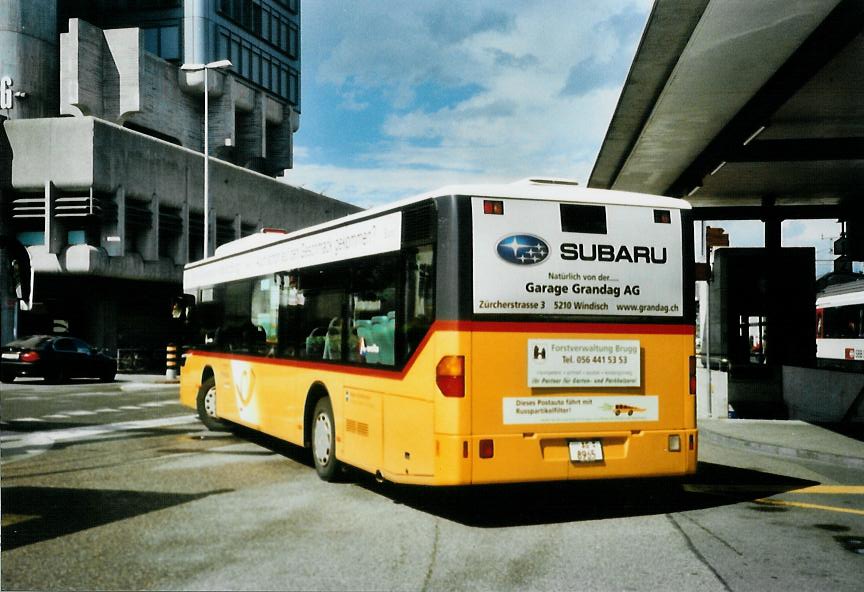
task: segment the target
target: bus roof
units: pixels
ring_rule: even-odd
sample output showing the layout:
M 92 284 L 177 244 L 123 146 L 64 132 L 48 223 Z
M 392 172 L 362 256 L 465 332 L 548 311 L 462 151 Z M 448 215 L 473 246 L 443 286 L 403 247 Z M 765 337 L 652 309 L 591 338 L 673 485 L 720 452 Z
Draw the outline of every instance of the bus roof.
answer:
M 864 279 L 859 279 L 845 283 L 832 285 L 817 294 L 816 307 L 832 307 L 864 303 Z
M 624 205 L 657 208 L 687 210 L 691 209 L 690 203 L 682 199 L 632 192 L 579 187 L 575 181 L 558 178 L 531 177 L 510 183 L 488 184 L 465 184 L 444 186 L 435 190 L 376 207 L 284 234 L 274 233 L 257 233 L 222 245 L 217 248 L 213 257 L 187 264 L 187 268 L 197 266 L 213 260 L 241 253 L 265 245 L 283 241 L 378 215 L 433 198 L 455 195 L 510 199 L 518 199 L 614 205 Z

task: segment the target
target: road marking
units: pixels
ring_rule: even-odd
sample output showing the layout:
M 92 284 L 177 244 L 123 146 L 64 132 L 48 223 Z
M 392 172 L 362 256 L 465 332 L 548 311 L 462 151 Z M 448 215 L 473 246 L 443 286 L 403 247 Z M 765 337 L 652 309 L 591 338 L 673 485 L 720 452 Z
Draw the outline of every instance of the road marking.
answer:
M 165 382 L 167 383 L 130 383 L 124 384 L 119 388 L 122 391 L 151 390 L 173 388 L 179 389 L 179 385 L 176 383 Z
M 71 416 L 84 416 L 95 415 L 96 413 L 95 411 L 83 410 L 77 410 L 75 411 L 67 411 L 66 413 Z
M 95 409 L 95 413 L 119 413 L 120 411 L 119 409 L 109 408 L 101 408 L 96 410 Z
M 864 510 L 845 508 L 798 502 L 790 502 L 782 500 L 772 500 L 763 498 L 761 499 L 754 500 L 754 503 L 765 505 L 791 507 L 822 510 L 843 513 L 849 513 L 864 516 Z
M 4 514 L 2 517 L 2 528 L 7 528 L 14 525 L 31 520 L 36 519 L 42 517 L 37 515 L 9 514 Z
M 127 405 L 125 406 L 120 406 L 119 409 L 122 410 L 141 410 L 141 406 L 131 405 Z
M 71 417 L 69 415 L 61 414 L 51 414 L 53 415 L 50 415 L 42 416 L 47 419 L 67 419 Z
M 787 485 L 777 484 L 682 484 L 683 491 L 691 493 L 724 494 L 732 494 L 739 495 L 749 493 L 794 494 L 843 495 L 864 495 L 864 485 L 818 485 L 795 489 L 790 489 Z
M 840 495 L 864 495 L 864 486 L 860 485 L 819 485 L 790 491 L 787 492 L 791 494 L 817 494 Z
M 4 452 L 23 450 L 23 454 L 30 454 L 34 452 L 43 452 L 57 442 L 71 442 L 96 438 L 111 435 L 118 432 L 151 429 L 197 422 L 197 415 L 183 415 L 147 420 L 128 421 L 94 426 L 85 426 L 38 432 L 21 437 L 17 435 L 0 437 L 0 441 Z
M 32 417 L 26 417 L 24 418 L 15 419 L 10 421 L 21 422 L 45 422 L 45 419 Z

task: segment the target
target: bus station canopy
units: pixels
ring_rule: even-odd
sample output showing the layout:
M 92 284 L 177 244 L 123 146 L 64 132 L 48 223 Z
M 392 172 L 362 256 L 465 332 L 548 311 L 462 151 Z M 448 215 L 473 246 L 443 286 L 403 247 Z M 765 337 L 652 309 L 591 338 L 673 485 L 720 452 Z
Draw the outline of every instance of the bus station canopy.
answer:
M 634 191 L 686 198 L 694 207 L 697 219 L 861 218 L 864 193 L 864 0 L 656 0 L 588 184 L 592 187 Z

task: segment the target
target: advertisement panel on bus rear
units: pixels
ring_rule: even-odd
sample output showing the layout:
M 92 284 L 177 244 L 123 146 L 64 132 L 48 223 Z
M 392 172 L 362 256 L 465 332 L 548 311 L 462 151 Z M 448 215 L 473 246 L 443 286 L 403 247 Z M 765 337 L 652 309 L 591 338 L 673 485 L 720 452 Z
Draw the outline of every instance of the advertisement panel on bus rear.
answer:
M 484 208 L 484 198 L 476 197 L 472 199 L 473 265 L 473 310 L 480 314 L 512 314 L 676 317 L 683 314 L 682 228 L 679 209 L 659 210 L 650 207 L 608 204 L 577 204 L 515 199 L 494 200 L 502 204 Z

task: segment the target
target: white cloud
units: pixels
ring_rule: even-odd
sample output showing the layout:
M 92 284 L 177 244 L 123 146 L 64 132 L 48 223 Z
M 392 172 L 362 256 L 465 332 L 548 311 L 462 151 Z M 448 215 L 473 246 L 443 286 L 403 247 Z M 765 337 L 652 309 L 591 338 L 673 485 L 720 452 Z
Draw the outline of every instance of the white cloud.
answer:
M 319 33 L 323 38 L 311 46 L 320 65 L 310 76 L 343 96 L 343 108 L 372 108 L 370 95 L 382 96 L 391 103 L 378 137 L 369 139 L 368 147 L 352 157 L 357 166 L 335 165 L 310 157 L 314 150 L 297 159 L 294 170 L 286 173 L 287 180 L 344 200 L 368 205 L 435 188 L 438 184 L 490 180 L 507 181 L 531 175 L 573 177 L 585 184 L 605 133 L 651 4 L 650 0 L 611 0 L 601 3 L 558 0 L 527 4 L 513 0 L 481 0 L 457 5 L 447 0 L 416 2 L 356 0 L 350 10 L 337 15 L 329 2 L 303 9 L 314 25 L 310 31 L 304 23 L 304 36 Z M 454 99 L 447 104 L 425 102 L 420 92 L 431 85 Z
M 284 178 L 280 179 L 292 185 L 310 189 L 362 207 L 371 207 L 445 186 L 458 183 L 472 183 L 505 182 L 513 180 L 508 177 L 496 177 L 484 174 L 469 174 L 447 170 L 419 171 L 415 169 L 395 167 L 368 168 L 310 164 L 290 170 L 286 170 Z

